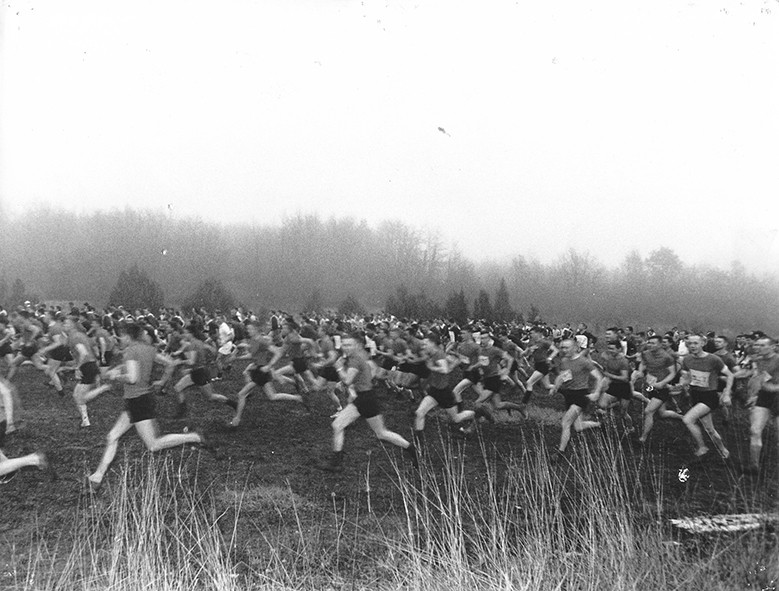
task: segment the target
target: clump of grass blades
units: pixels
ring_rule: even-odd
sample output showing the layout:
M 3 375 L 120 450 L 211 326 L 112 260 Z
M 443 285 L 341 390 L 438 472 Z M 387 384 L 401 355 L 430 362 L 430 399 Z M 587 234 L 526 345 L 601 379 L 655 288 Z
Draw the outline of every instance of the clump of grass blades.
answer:
M 134 463 L 125 460 L 118 470 L 118 480 L 107 484 L 98 498 L 86 497 L 75 518 L 72 545 L 62 554 L 39 545 L 16 586 L 24 590 L 59 589 L 110 590 L 157 589 L 161 590 L 206 589 L 228 590 L 237 588 L 236 579 L 230 566 L 229 547 L 216 524 L 218 517 L 209 501 L 208 486 L 200 493 L 182 464 L 176 465 L 170 457 L 162 459 L 148 455 L 144 462 Z
M 662 500 L 661 477 L 650 474 L 665 468 L 623 449 L 612 437 L 579 437 L 567 460 L 550 466 L 542 432 L 522 446 L 522 450 L 497 462 L 494 452 L 481 445 L 482 475 L 475 485 L 471 458 L 464 458 L 463 447 L 442 436 L 440 456 L 425 458 L 417 477 L 410 478 L 399 469 L 398 481 L 406 519 L 406 533 L 394 542 L 396 551 L 405 553 L 410 568 L 398 569 L 392 586 L 413 589 L 599 589 L 694 588 L 729 589 L 742 586 L 751 576 L 744 567 L 728 570 L 719 567 L 726 562 L 731 565 L 760 563 L 766 547 L 758 532 L 719 541 L 711 554 L 695 556 L 680 550 L 670 536 L 661 511 Z M 777 569 L 777 559 L 763 558 L 766 570 Z

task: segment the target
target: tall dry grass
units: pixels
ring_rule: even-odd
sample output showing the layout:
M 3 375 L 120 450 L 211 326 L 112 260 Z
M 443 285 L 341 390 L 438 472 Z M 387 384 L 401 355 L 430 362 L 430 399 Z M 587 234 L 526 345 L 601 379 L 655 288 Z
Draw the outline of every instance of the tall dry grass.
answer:
M 521 448 L 506 458 L 482 443 L 474 456 L 473 449 L 442 435 L 416 470 L 395 460 L 395 508 L 380 514 L 365 512 L 366 503 L 357 503 L 363 513 L 348 515 L 343 505 L 319 506 L 283 487 L 239 486 L 234 490 L 222 482 L 203 483 L 175 461 L 175 455 L 164 459 L 148 457 L 142 462 L 123 462 L 100 497 L 87 497 L 74 522 L 73 542 L 68 548 L 37 545 L 29 556 L 13 557 L 13 588 L 27 590 L 81 589 L 85 590 L 254 589 L 407 589 L 425 591 L 537 589 L 775 589 L 779 578 L 779 554 L 774 533 L 766 530 L 696 540 L 675 540 L 665 518 L 661 473 L 666 468 L 626 451 L 611 438 L 579 436 L 568 460 L 550 466 L 542 432 L 524 442 Z M 370 466 L 355 495 L 371 495 Z

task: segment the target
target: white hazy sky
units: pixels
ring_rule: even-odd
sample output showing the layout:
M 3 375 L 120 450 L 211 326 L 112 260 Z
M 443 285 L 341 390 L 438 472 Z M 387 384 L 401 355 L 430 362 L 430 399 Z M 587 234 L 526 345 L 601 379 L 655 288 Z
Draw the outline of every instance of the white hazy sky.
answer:
M 756 272 L 779 270 L 779 1 L 715 0 L 471 1 L 467 2 L 292 0 L 159 1 L 5 0 L 2 5 L 2 72 L 0 102 L 0 202 L 11 215 L 42 202 L 82 212 L 128 205 L 229 222 L 275 223 L 296 212 L 356 217 L 374 224 L 389 218 L 436 230 L 474 260 L 526 253 L 548 262 L 572 245 L 613 266 L 633 247 L 644 255 L 664 244 L 672 247 L 687 262 L 726 266 L 737 257 Z

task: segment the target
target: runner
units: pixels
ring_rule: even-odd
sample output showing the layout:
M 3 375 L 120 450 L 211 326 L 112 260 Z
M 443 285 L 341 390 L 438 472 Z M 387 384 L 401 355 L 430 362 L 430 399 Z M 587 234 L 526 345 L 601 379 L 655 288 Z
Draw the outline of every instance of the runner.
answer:
M 273 371 L 273 366 L 277 359 L 281 357 L 281 350 L 273 345 L 272 338 L 262 333 L 265 326 L 256 321 L 251 321 L 247 326 L 249 337 L 249 351 L 238 359 L 250 359 L 251 363 L 244 369 L 245 384 L 237 396 L 236 414 L 229 424 L 233 428 L 237 428 L 240 424 L 247 400 L 252 391 L 256 387 L 261 387 L 270 401 L 293 401 L 306 405 L 302 395 L 283 393 L 278 393 L 275 389 L 273 381 L 276 376 Z
M 88 483 L 93 492 L 100 488 L 106 473 L 116 454 L 119 439 L 133 426 L 148 450 L 153 452 L 190 443 L 198 444 L 215 454 L 215 449 L 202 434 L 196 432 L 190 433 L 159 435 L 155 412 L 154 389 L 163 386 L 173 373 L 174 365 L 171 359 L 159 353 L 150 343 L 151 340 L 145 330 L 139 324 L 128 324 L 121 332 L 120 338 L 125 346 L 123 363 L 108 372 L 108 378 L 123 382 L 125 407 L 107 436 L 107 443 L 100 463 L 94 473 L 88 476 Z M 161 380 L 151 383 L 151 374 L 155 363 L 166 366 L 166 371 Z
M 317 344 L 320 360 L 315 361 L 312 366 L 321 378 L 325 380 L 326 384 L 327 394 L 336 406 L 336 415 L 343 407 L 341 401 L 336 391 L 341 389 L 340 378 L 336 369 L 335 364 L 339 356 L 336 350 L 332 339 L 328 334 L 326 326 L 323 324 L 318 327 L 318 337 Z M 331 418 L 335 417 L 334 413 Z
M 461 342 L 454 345 L 454 349 L 460 360 L 460 367 L 462 368 L 463 378 L 453 389 L 453 394 L 458 404 L 458 410 L 462 410 L 462 395 L 467 388 L 473 388 L 479 399 L 484 393 L 480 383 L 482 378 L 482 366 L 479 358 L 481 349 L 480 345 L 474 340 L 472 327 L 463 327 L 460 334 Z
M 679 413 L 667 409 L 667 404 L 670 399 L 669 385 L 677 372 L 675 359 L 662 348 L 661 339 L 659 335 L 654 334 L 648 337 L 645 349 L 641 354 L 639 368 L 636 372 L 638 376 L 643 376 L 645 393 L 650 400 L 644 410 L 644 424 L 641 436 L 638 440 L 640 444 L 645 444 L 654 424 L 655 413 L 661 418 L 670 418 L 682 420 L 683 416 Z
M 82 428 L 91 427 L 87 407 L 87 403 L 112 387 L 108 384 L 100 386 L 100 372 L 91 342 L 85 333 L 84 328 L 76 317 L 68 316 L 64 323 L 64 330 L 67 335 L 68 346 L 76 368 L 76 377 L 77 381 L 72 396 L 80 415 Z
M 713 351 L 723 362 L 734 375 L 739 370 L 735 357 L 729 352 L 729 341 L 725 336 L 719 335 L 713 336 Z M 722 407 L 724 421 L 726 425 L 729 423 L 732 413 L 732 405 Z M 727 380 L 720 374 L 717 389 L 718 393 L 722 394 L 726 385 Z M 735 391 L 735 379 L 734 384 L 733 391 Z
M 40 355 L 46 358 L 46 369 L 45 373 L 49 376 L 49 384 L 54 387 L 59 396 L 64 396 L 64 392 L 62 383 L 58 373 L 60 366 L 65 362 L 73 359 L 68 346 L 67 336 L 58 314 L 50 311 L 47 315 L 49 319 L 47 334 L 49 342 L 45 347 L 40 350 Z
M 456 358 L 451 358 L 440 348 L 440 336 L 434 333 L 428 333 L 424 340 L 424 345 L 427 357 L 427 366 L 430 372 L 428 393 L 424 396 L 415 412 L 414 433 L 414 441 L 419 446 L 424 444 L 425 416 L 438 405 L 444 409 L 453 423 L 458 425 L 482 415 L 489 420 L 491 416 L 485 406 L 478 406 L 476 411 L 466 410 L 458 410 L 458 403 L 452 391 L 450 383 L 450 374 L 459 362 Z
M 630 368 L 628 360 L 623 353 L 621 343 L 617 340 L 610 340 L 606 346 L 606 351 L 602 357 L 602 371 L 604 378 L 603 390 L 598 402 L 599 408 L 604 411 L 616 408 L 622 421 L 625 433 L 629 434 L 634 432 L 633 421 L 628 411 L 630 402 L 633 396 L 633 392 L 630 383 Z
M 32 363 L 35 368 L 45 373 L 46 367 L 41 357 L 38 353 L 39 347 L 38 339 L 43 333 L 41 324 L 32 317 L 26 309 L 12 315 L 12 320 L 18 340 L 12 345 L 18 352 L 10 362 L 7 377 L 7 381 L 12 381 L 21 365 L 28 361 Z
M 343 450 L 346 428 L 360 418 L 364 418 L 377 437 L 377 438 L 402 448 L 416 466 L 417 460 L 415 446 L 398 434 L 386 429 L 377 393 L 373 390 L 372 373 L 360 339 L 354 336 L 349 336 L 342 339 L 342 345 L 344 356 L 337 361 L 336 366 L 341 380 L 348 387 L 353 387 L 355 394 L 343 410 L 338 413 L 332 423 L 333 435 L 333 453 L 328 463 L 321 467 L 327 471 L 341 471 L 343 464 Z
M 688 353 L 682 361 L 682 369 L 681 384 L 689 389 L 693 407 L 684 415 L 683 422 L 690 432 L 697 446 L 695 454 L 697 460 L 701 459 L 710 451 L 704 442 L 701 430 L 697 423 L 700 422 L 713 441 L 721 456 L 727 460 L 730 454 L 720 435 L 716 430 L 710 413 L 721 405 L 731 406 L 731 393 L 734 376 L 720 357 L 703 351 L 704 337 L 698 334 L 687 336 L 686 346 Z M 721 374 L 728 380 L 720 397 L 717 391 L 718 379 Z
M 217 373 L 216 380 L 222 380 L 224 372 L 228 372 L 232 369 L 232 364 L 237 354 L 237 348 L 235 342 L 235 332 L 231 325 L 228 323 L 225 315 L 217 310 L 215 319 L 216 329 L 216 335 L 218 348 L 217 352 L 216 361 Z
M 541 327 L 535 326 L 530 329 L 530 338 L 529 345 L 524 354 L 532 359 L 533 372 L 525 385 L 525 392 L 522 402 L 527 405 L 531 398 L 535 384 L 541 381 L 542 385 L 548 392 L 554 388 L 549 379 L 549 374 L 551 370 L 551 362 L 558 355 L 558 350 L 551 341 L 545 338 L 545 332 Z
M 759 474 L 761 452 L 763 445 L 762 436 L 769 419 L 773 417 L 777 433 L 779 433 L 779 356 L 776 352 L 776 340 L 769 337 L 764 337 L 757 340 L 754 346 L 753 369 L 742 372 L 751 375 L 749 385 L 749 397 L 746 405 L 750 408 L 750 459 L 747 471 L 755 474 Z
M 509 411 L 516 410 L 522 413 L 523 418 L 528 418 L 523 406 L 517 403 L 502 401 L 500 392 L 503 381 L 502 377 L 506 375 L 510 368 L 513 358 L 509 353 L 495 346 L 492 338 L 486 331 L 481 337 L 481 348 L 479 354 L 479 359 L 483 372 L 481 384 L 482 392 L 475 402 L 477 406 L 490 400 L 495 409 Z
M 560 392 L 564 398 L 566 409 L 561 422 L 562 431 L 557 454 L 558 459 L 564 454 L 571 437 L 571 426 L 577 432 L 601 426 L 599 422 L 582 420 L 581 416 L 588 406 L 589 402 L 598 400 L 603 385 L 603 376 L 592 361 L 582 353 L 578 345 L 578 341 L 573 339 L 564 339 L 559 346 L 563 356 L 560 363 L 560 371 L 556 379 L 552 393 Z M 595 379 L 596 383 L 592 393 L 589 392 L 589 381 L 591 377 Z
M 44 470 L 48 468 L 48 462 L 45 454 L 41 452 L 37 452 L 16 458 L 9 458 L 4 453 L 6 433 L 10 433 L 7 429 L 8 425 L 13 425 L 13 417 L 8 415 L 8 401 L 13 399 L 14 395 L 13 390 L 13 386 L 0 376 L 0 483 L 7 482 L 10 475 L 15 474 L 19 469 L 30 466 L 36 467 L 40 470 Z M 51 475 L 55 479 L 55 473 Z
M 178 401 L 177 418 L 182 419 L 187 415 L 187 407 L 185 391 L 188 387 L 197 386 L 211 401 L 225 404 L 236 410 L 238 404 L 225 396 L 214 391 L 207 365 L 207 352 L 209 348 L 203 341 L 203 336 L 198 326 L 191 324 L 184 328 L 183 337 L 185 359 L 178 363 L 188 365 L 189 371 L 174 386 Z

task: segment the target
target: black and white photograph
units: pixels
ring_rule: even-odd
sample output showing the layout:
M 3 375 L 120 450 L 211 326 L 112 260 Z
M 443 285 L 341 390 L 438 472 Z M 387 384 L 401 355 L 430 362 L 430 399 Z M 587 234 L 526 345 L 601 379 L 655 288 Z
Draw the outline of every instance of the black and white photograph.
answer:
M 308 591 L 775 590 L 779 587 L 779 0 L 537 1 L 524 0 L 169 0 L 122 3 L 93 0 L 5 0 L 0 7 L 0 588 L 22 591 L 171 589 Z

